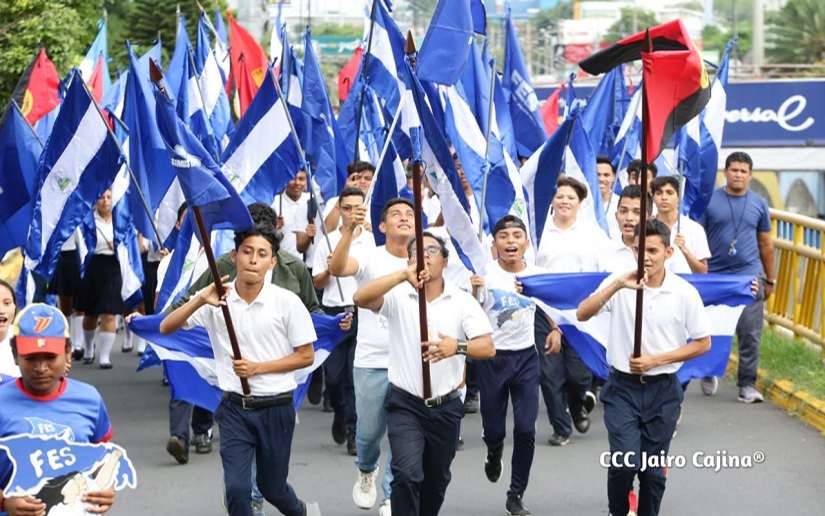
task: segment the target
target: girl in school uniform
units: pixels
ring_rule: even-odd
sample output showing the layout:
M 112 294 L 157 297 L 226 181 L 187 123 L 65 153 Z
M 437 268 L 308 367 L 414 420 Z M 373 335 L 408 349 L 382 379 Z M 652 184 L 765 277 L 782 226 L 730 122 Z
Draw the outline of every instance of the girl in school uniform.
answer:
M 123 313 L 124 307 L 121 295 L 122 278 L 119 264 L 115 253 L 111 190 L 107 190 L 96 203 L 94 215 L 96 243 L 93 254 L 86 269 L 78 296 L 78 307 L 84 312 L 83 327 L 85 339 L 83 361 L 87 365 L 94 361 L 95 347 L 99 353 L 99 364 L 102 369 L 112 368 L 111 353 L 116 337 L 116 316 Z

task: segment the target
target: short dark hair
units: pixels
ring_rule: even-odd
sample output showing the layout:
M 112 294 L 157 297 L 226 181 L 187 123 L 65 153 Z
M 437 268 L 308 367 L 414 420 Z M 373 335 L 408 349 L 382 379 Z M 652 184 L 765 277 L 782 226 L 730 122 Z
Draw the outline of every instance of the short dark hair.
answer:
M 273 256 L 279 251 L 279 240 L 274 226 L 271 223 L 265 222 L 254 224 L 250 229 L 240 232 L 235 232 L 234 242 L 235 244 L 235 250 L 238 250 L 245 239 L 255 236 L 261 236 L 270 242 Z
M 347 165 L 347 176 L 364 171 L 369 171 L 374 174 L 376 168 L 370 163 L 365 161 L 359 160 L 355 160 Z
M 639 159 L 634 159 L 628 164 L 627 171 L 628 173 L 633 172 L 638 175 L 642 168 L 643 162 Z M 658 168 L 655 163 L 651 163 L 647 165 L 647 170 L 651 173 L 654 178 L 656 177 L 658 172 Z
M 274 226 L 277 221 L 277 213 L 272 207 L 267 204 L 260 202 L 256 202 L 246 206 L 249 212 L 254 224 L 270 224 Z
M 666 247 L 670 246 L 671 229 L 661 221 L 657 219 L 647 219 L 645 226 L 645 237 L 655 236 L 659 236 Z M 639 237 L 641 224 L 637 224 L 633 234 Z
M 728 155 L 725 161 L 725 169 L 729 168 L 729 167 L 733 162 L 746 163 L 749 167 L 749 171 L 752 171 L 753 167 L 753 162 L 751 157 L 745 152 L 740 151 L 736 151 Z
M 388 200 L 382 209 L 380 217 L 380 222 L 385 222 L 387 213 L 390 208 L 398 204 L 405 204 L 414 210 L 415 209 L 413 203 L 409 200 L 405 198 L 400 197 L 396 197 Z
M 176 221 L 180 221 L 183 215 L 187 209 L 188 208 L 188 204 L 185 200 L 179 207 L 177 212 L 177 216 Z
M 609 157 L 605 155 L 600 155 L 596 157 L 596 161 L 597 165 L 600 164 L 605 164 L 609 165 L 614 176 L 616 174 L 616 170 L 614 165 Z
M 500 218 L 495 224 L 492 232 L 493 238 L 500 231 L 511 228 L 519 228 L 523 230 L 526 235 L 527 231 L 526 226 L 522 219 L 512 214 L 508 214 Z
M 667 185 L 673 187 L 676 192 L 678 197 L 680 191 L 679 182 L 676 177 L 672 176 L 662 176 L 654 178 L 651 184 L 651 190 L 654 194 L 659 191 Z
M 437 241 L 441 249 L 441 256 L 446 259 L 449 255 L 449 251 L 443 238 L 439 237 L 428 231 L 424 231 L 421 237 L 429 237 Z M 412 248 L 415 244 L 415 238 L 414 236 L 410 238 L 407 244 L 407 250 L 408 256 L 412 256 Z
M 621 190 L 618 201 L 617 206 L 621 204 L 622 199 L 626 198 L 633 199 L 641 199 L 641 187 L 638 185 L 628 185 Z M 647 197 L 647 201 L 646 206 L 648 214 L 652 212 L 652 200 L 650 195 L 646 193 Z
M 572 177 L 565 175 L 561 175 L 557 181 L 556 190 L 563 186 L 571 187 L 576 193 L 579 201 L 583 201 L 587 196 L 587 187 L 583 183 Z
M 343 190 L 340 194 L 338 198 L 339 205 L 341 201 L 344 197 L 353 196 L 358 196 L 362 198 L 362 200 L 365 199 L 365 193 L 360 189 L 352 187 L 348 187 Z

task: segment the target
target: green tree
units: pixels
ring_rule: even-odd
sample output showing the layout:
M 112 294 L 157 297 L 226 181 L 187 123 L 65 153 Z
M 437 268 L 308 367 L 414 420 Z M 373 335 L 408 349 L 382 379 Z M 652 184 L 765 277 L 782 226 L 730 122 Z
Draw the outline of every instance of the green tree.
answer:
M 566 19 L 571 19 L 573 16 L 573 4 L 571 0 L 560 0 L 553 8 L 543 9 L 534 15 L 529 20 L 535 30 L 540 30 L 545 29 L 553 31 L 557 29 L 560 21 Z
M 734 36 L 731 30 L 721 28 L 717 26 L 708 25 L 704 28 L 702 33 L 703 49 L 720 52 L 720 55 L 728 41 Z M 752 47 L 751 24 L 749 20 L 747 23 L 739 23 L 736 35 L 738 41 L 732 55 L 744 55 L 748 53 Z
M 620 9 L 620 19 L 611 26 L 604 38 L 605 42 L 612 43 L 635 33 L 656 25 L 659 23 L 654 13 L 644 9 L 625 7 Z
M 4 0 L 0 4 L 0 103 L 4 107 L 18 81 L 20 76 L 35 56 L 40 46 L 44 46 L 49 56 L 56 65 L 59 74 L 64 74 L 73 66 L 78 65 L 95 34 L 97 18 L 94 14 L 95 10 L 99 13 L 100 1 Z
M 778 63 L 793 63 L 816 64 L 825 63 L 825 3 L 821 0 L 789 0 L 781 10 L 769 18 L 769 30 L 766 30 L 767 38 L 766 53 L 769 60 Z

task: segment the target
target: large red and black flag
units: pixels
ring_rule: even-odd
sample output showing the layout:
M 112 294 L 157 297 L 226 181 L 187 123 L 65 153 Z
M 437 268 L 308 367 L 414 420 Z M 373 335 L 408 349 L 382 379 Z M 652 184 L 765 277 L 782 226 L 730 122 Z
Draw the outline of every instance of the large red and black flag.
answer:
M 590 74 L 598 75 L 611 69 L 619 64 L 642 59 L 645 112 L 644 125 L 646 148 L 646 159 L 652 163 L 677 130 L 702 111 L 709 99 L 711 92 L 705 67 L 684 26 L 680 20 L 674 20 L 625 38 L 580 62 L 579 66 Z
M 13 98 L 30 124 L 35 123 L 60 103 L 58 92 L 59 88 L 59 78 L 54 64 L 47 57 L 45 49 L 41 48 L 36 56 L 22 75 L 12 94 Z

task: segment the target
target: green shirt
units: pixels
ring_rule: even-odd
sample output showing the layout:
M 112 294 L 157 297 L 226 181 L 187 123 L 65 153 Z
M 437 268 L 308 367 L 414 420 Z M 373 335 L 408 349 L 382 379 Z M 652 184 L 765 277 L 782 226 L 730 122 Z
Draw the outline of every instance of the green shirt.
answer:
M 305 306 L 310 312 L 322 312 L 309 271 L 303 261 L 286 251 L 281 250 L 277 251 L 277 262 L 272 271 L 272 283 L 297 294 Z M 186 303 L 192 295 L 213 282 L 211 273 L 208 269 L 191 285 L 185 296 L 171 307 L 174 309 Z M 229 275 L 231 282 L 236 278 L 236 267 L 228 253 L 221 256 L 216 263 L 218 273 L 221 277 Z

